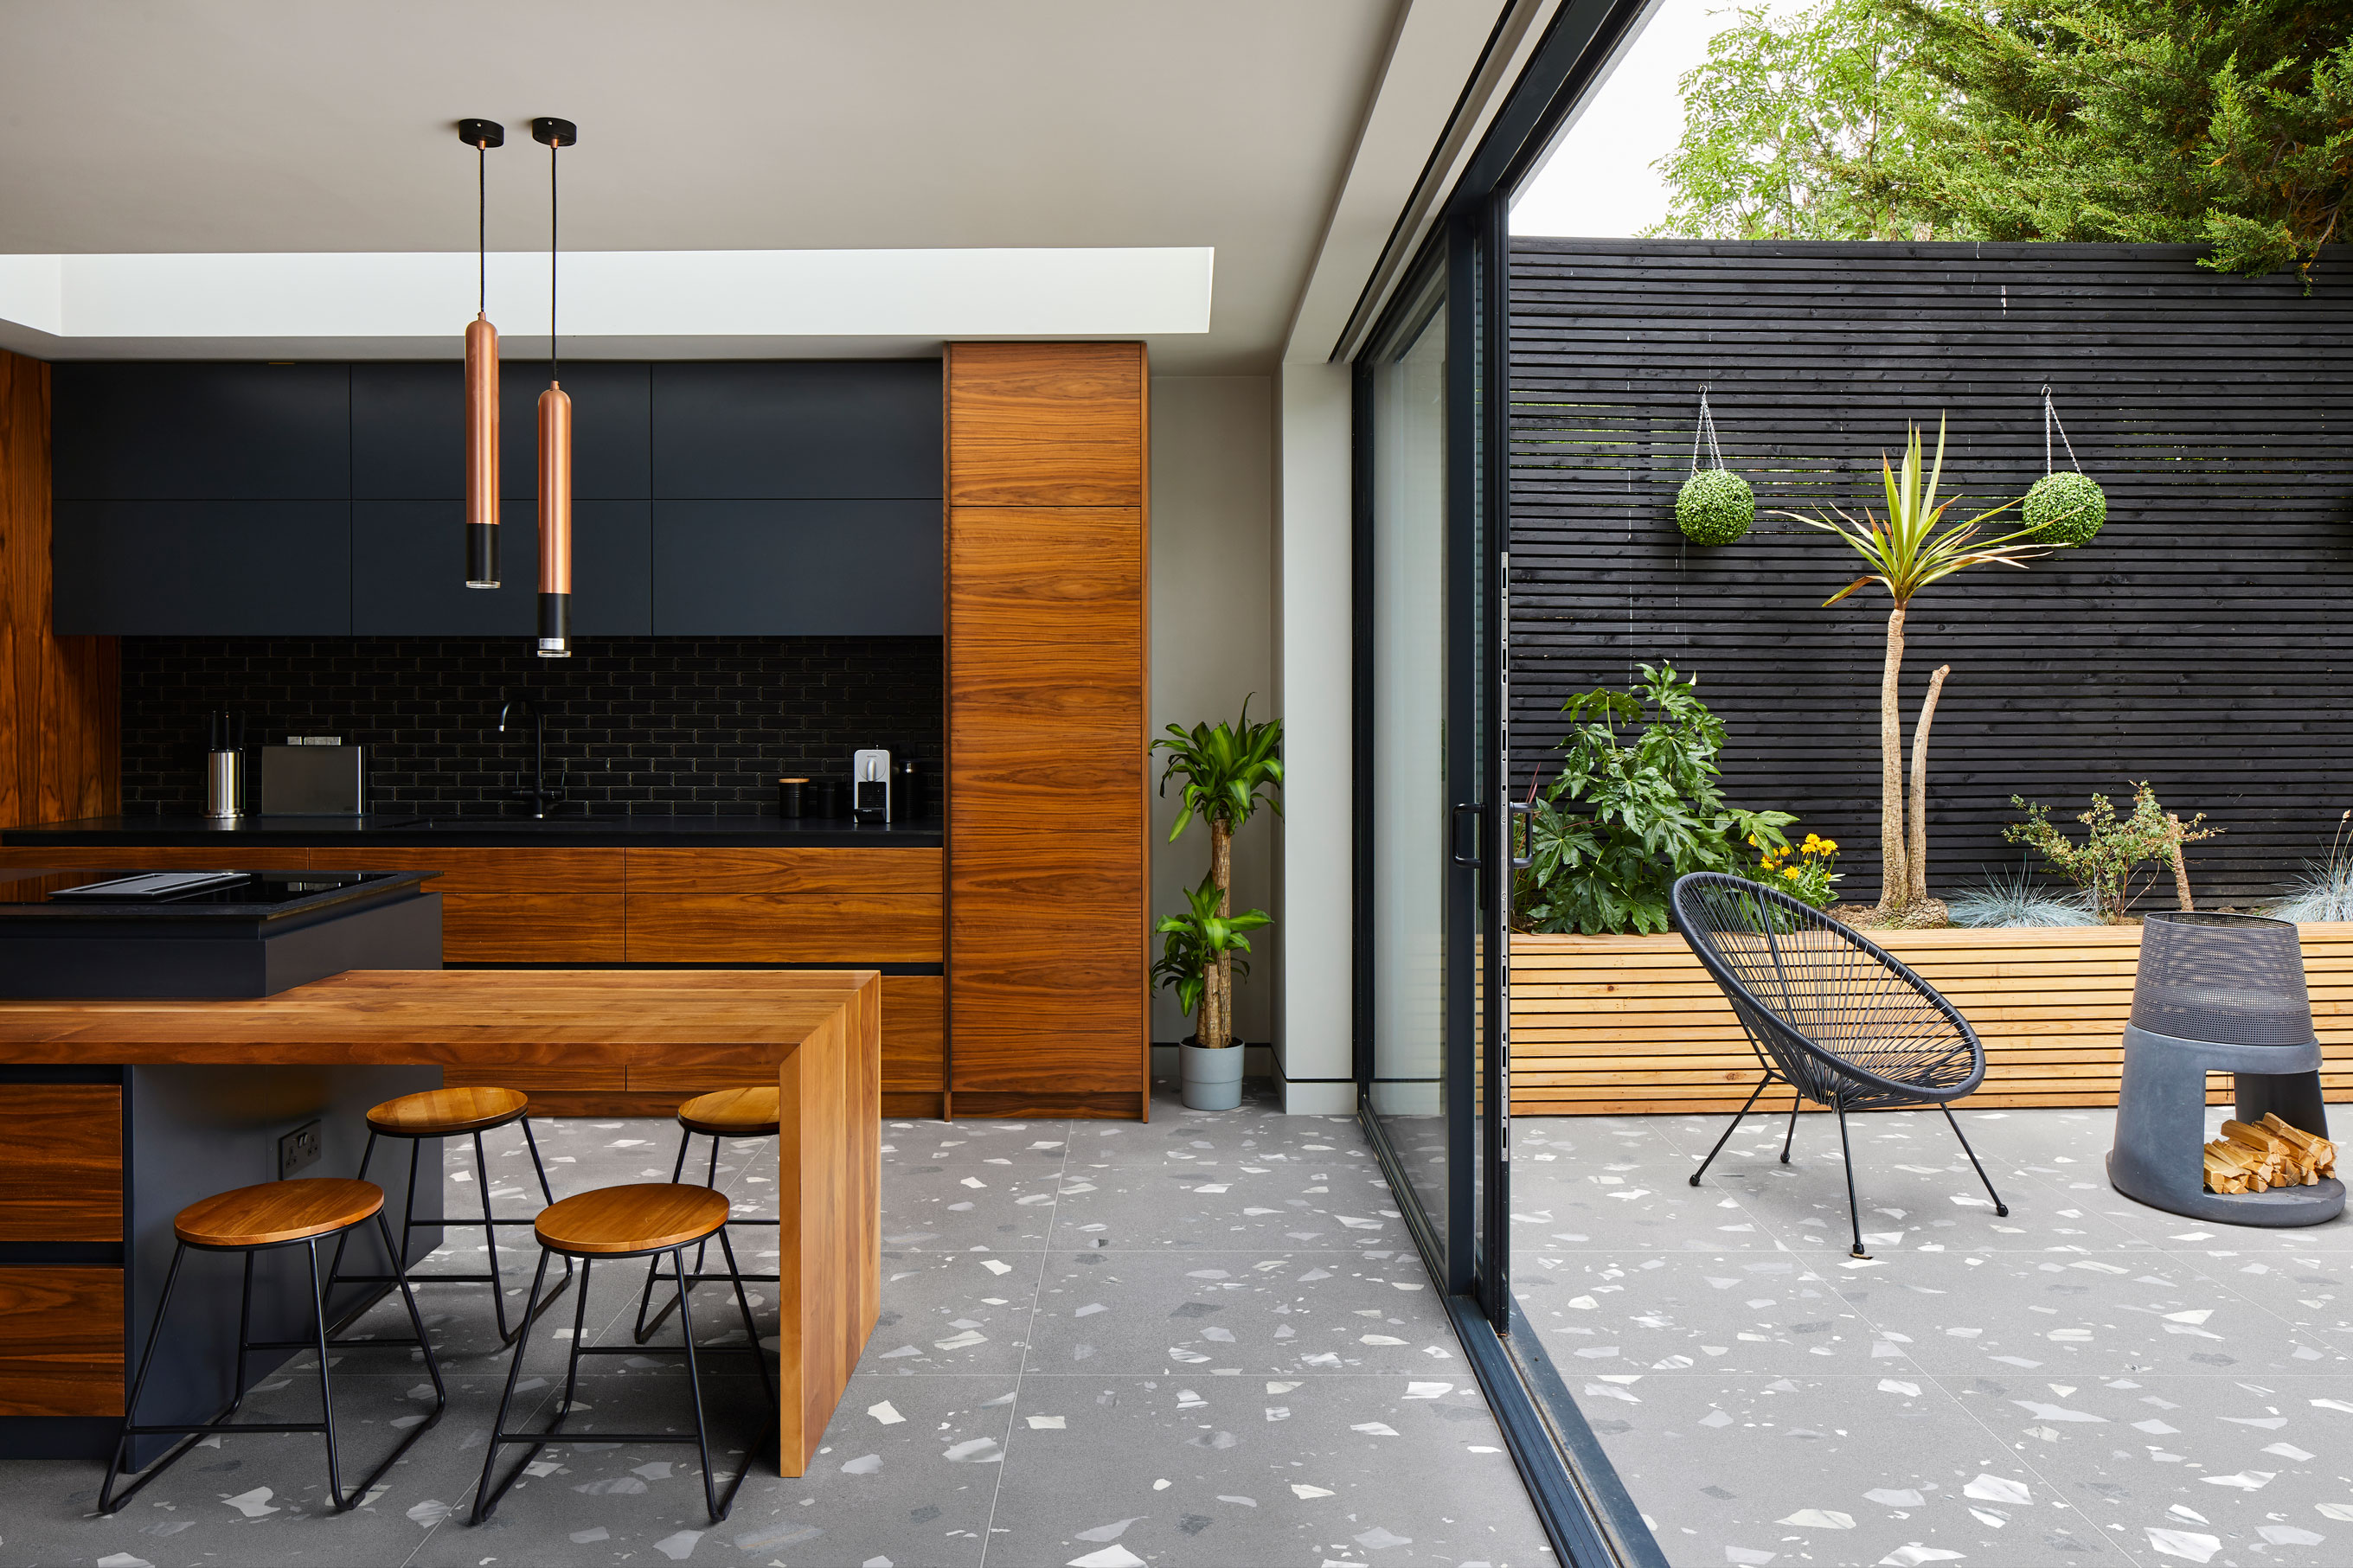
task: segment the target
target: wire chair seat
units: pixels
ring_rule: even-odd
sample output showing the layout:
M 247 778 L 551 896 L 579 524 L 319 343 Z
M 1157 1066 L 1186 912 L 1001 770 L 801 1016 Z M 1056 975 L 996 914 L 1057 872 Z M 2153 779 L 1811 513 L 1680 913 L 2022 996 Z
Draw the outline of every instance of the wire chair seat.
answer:
M 1741 1024 L 1766 1075 L 1732 1124 L 1735 1129 L 1765 1089 L 1778 1081 L 1793 1089 L 1790 1139 L 1799 1105 L 1809 1100 L 1837 1110 L 1843 1142 L 1845 1111 L 1932 1105 L 1944 1109 L 1979 1088 L 1986 1071 L 1982 1043 L 1957 1010 L 1910 968 L 1856 931 L 1780 890 L 1727 874 L 1695 873 L 1676 880 L 1669 910 L 1676 930 L 1717 984 Z M 1983 1180 L 1983 1172 L 1963 1137 L 1962 1145 Z M 1715 1151 L 1690 1180 L 1696 1186 Z M 1863 1255 L 1857 1221 L 1853 1254 Z M 1850 1207 L 1855 1207 L 1849 1164 Z

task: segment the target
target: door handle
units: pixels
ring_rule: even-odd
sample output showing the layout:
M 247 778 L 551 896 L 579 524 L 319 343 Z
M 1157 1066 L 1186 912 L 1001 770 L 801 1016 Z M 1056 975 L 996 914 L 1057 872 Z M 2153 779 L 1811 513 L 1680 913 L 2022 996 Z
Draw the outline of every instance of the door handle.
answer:
M 1475 803 L 1458 803 L 1453 807 L 1450 821 L 1455 838 L 1459 843 L 1460 818 L 1465 813 L 1477 814 L 1483 821 L 1483 806 Z M 1478 854 L 1466 857 L 1457 848 L 1451 852 L 1451 862 L 1458 867 L 1479 868 L 1484 863 Z
M 1508 821 L 1517 822 L 1532 816 L 1535 803 L 1531 801 L 1507 803 Z M 1527 853 L 1512 855 L 1509 864 L 1514 869 L 1526 868 L 1533 864 L 1533 849 L 1531 846 Z

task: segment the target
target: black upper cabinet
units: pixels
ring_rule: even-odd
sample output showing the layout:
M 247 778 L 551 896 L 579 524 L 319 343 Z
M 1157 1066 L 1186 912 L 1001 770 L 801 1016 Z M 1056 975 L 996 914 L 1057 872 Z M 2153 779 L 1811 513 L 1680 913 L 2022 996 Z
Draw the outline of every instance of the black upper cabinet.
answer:
M 653 633 L 663 636 L 766 636 L 940 635 L 942 628 L 942 519 L 937 500 L 658 500 L 653 503 Z
M 63 500 L 180 500 L 346 499 L 352 488 L 351 367 L 342 363 L 68 363 L 53 367 L 53 494 Z
M 364 363 L 352 366 L 352 492 L 355 500 L 461 500 L 464 493 L 464 371 L 460 363 Z M 562 384 L 573 402 L 575 427 L 573 483 L 575 497 L 642 499 L 649 492 L 648 365 L 641 363 L 573 361 L 563 367 Z M 529 499 L 536 494 L 536 404 L 547 383 L 545 361 L 502 362 L 501 380 L 501 491 L 506 499 Z
M 501 588 L 470 589 L 463 584 L 463 507 L 456 500 L 355 500 L 352 508 L 351 631 L 357 636 L 477 637 L 536 636 L 537 537 L 533 502 L 510 500 L 501 505 Z M 574 633 L 581 637 L 641 636 L 651 633 L 650 503 L 643 500 L 581 500 L 574 501 Z
M 938 499 L 942 493 L 942 374 L 940 361 L 832 361 L 658 363 L 651 367 L 653 495 L 665 499 Z
M 52 614 L 60 635 L 259 636 L 343 636 L 352 632 L 350 503 L 343 500 L 93 500 L 60 499 L 54 504 Z

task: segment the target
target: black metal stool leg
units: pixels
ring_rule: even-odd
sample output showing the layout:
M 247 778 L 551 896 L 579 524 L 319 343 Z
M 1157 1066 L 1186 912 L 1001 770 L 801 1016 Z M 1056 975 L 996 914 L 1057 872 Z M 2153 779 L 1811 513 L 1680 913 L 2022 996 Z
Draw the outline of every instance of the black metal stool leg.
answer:
M 772 1407 L 777 1405 L 779 1395 L 767 1368 L 765 1352 L 762 1348 L 744 1283 L 726 1230 L 723 1226 L 719 1234 L 724 1257 L 729 1268 L 747 1340 L 752 1349 L 765 1397 Z
M 634 1333 L 636 1343 L 645 1343 L 675 1306 L 676 1302 L 666 1303 L 664 1308 L 649 1321 L 647 1315 L 653 1289 L 659 1277 L 659 1263 L 662 1255 L 658 1253 L 649 1260 L 649 1270 L 642 1291 Z M 693 1133 L 681 1127 L 680 1145 L 673 1167 L 672 1184 L 680 1182 Z M 681 1295 L 686 1286 L 682 1278 L 679 1282 Z
M 529 1117 L 525 1115 L 519 1120 L 535 1174 L 542 1190 L 544 1203 L 551 1207 L 555 1202 L 532 1129 Z M 543 1312 L 571 1281 L 574 1272 L 573 1258 L 566 1254 L 564 1258 L 564 1274 L 556 1288 L 541 1305 Z
M 1768 1075 L 1759 1084 L 1698 1168 L 1689 1179 L 1690 1185 L 1698 1187 L 1705 1170 L 1720 1152 L 1758 1098 L 1774 1079 Z
M 345 1247 L 351 1233 L 346 1231 L 338 1236 L 336 1248 L 331 1262 L 327 1281 L 327 1288 L 331 1296 L 339 1280 Z M 366 1180 L 378 1136 L 375 1129 L 371 1126 L 356 1180 Z M 405 1258 L 393 1259 L 395 1267 L 405 1268 Z
M 1785 1137 L 1785 1145 L 1780 1156 L 1780 1163 L 1789 1163 L 1794 1138 L 1794 1133 L 1803 1097 L 1793 1089 L 1793 1100 L 1787 1133 Z
M 2005 1203 L 2001 1200 L 1958 1125 L 1948 1106 L 1939 1104 L 1946 1117 L 1993 1203 L 1997 1215 L 2007 1216 L 2010 1212 Z
M 491 1188 L 481 1133 L 478 1131 L 472 1134 L 482 1213 L 481 1227 L 485 1234 L 497 1331 L 502 1346 L 512 1339 L 503 1303 L 503 1280 L 498 1254 L 496 1226 L 491 1209 Z
M 527 1331 L 517 1336 L 512 1358 L 492 1427 L 470 1523 L 479 1525 L 493 1510 L 501 1496 L 540 1449 L 534 1446 L 507 1481 L 493 1489 L 491 1484 L 497 1455 L 529 1343 Z M 527 1329 L 537 1314 L 540 1289 L 544 1280 L 550 1254 L 543 1249 L 526 1303 L 524 1321 Z M 561 1426 L 565 1413 L 558 1411 L 555 1425 Z
M 338 1513 L 346 1510 L 353 1500 L 346 1498 L 340 1484 L 340 1468 L 331 1388 L 325 1293 L 318 1265 L 316 1239 L 312 1237 L 306 1245 L 315 1309 L 316 1341 L 329 1483 L 329 1499 Z M 247 1254 L 249 1268 L 252 1254 Z
M 707 1433 L 707 1426 L 690 1305 L 682 1290 L 678 1303 L 695 1421 L 696 1439 L 710 1521 L 714 1525 L 723 1521 L 732 1506 L 733 1492 L 731 1488 L 727 1507 L 722 1507 L 712 1475 Z M 682 1281 L 685 1277 L 682 1247 L 672 1249 L 670 1256 Z
M 585 1256 L 580 1262 L 580 1287 L 575 1302 L 575 1317 L 561 1415 L 568 1415 L 576 1396 L 576 1384 L 585 1334 L 585 1314 L 593 1259 Z
M 1850 1214 L 1853 1240 L 1851 1256 L 1866 1259 L 1870 1257 L 1863 1249 L 1859 1226 L 1859 1206 L 1857 1201 L 1852 1154 L 1846 1125 L 1846 1111 L 1843 1102 L 1833 1102 L 1839 1121 L 1850 1207 Z
M 117 1512 L 141 1487 L 164 1469 L 195 1441 L 197 1435 L 192 1434 L 149 1467 L 147 1473 L 119 1497 L 111 1495 L 134 1435 L 128 1429 L 135 1423 L 140 1397 L 154 1363 L 154 1353 L 185 1252 L 185 1244 L 176 1244 L 164 1289 L 126 1405 L 123 1424 L 101 1490 L 97 1510 L 103 1516 Z

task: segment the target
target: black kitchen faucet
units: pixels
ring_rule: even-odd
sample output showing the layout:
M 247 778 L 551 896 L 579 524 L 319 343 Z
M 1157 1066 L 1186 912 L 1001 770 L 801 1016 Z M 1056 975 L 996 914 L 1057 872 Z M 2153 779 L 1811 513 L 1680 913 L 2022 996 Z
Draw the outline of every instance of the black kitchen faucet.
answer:
M 511 792 L 511 797 L 533 805 L 533 818 L 545 819 L 550 807 L 559 805 L 564 798 L 563 789 L 547 787 L 545 776 L 544 716 L 528 697 L 511 697 L 501 707 L 497 727 L 501 733 L 507 733 L 518 705 L 533 722 L 533 784 Z

